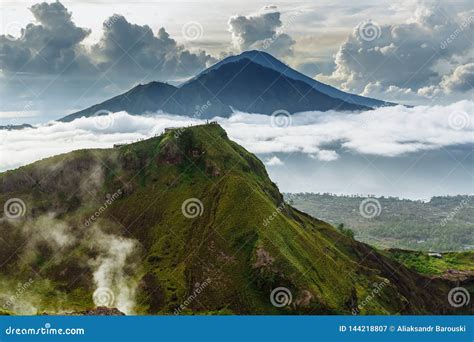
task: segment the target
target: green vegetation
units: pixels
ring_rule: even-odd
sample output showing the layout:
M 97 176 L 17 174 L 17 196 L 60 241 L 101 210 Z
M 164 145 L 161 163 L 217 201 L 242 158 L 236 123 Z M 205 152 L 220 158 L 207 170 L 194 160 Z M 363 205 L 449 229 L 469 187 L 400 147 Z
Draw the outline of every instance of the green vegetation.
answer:
M 474 252 L 468 252 L 456 253 L 452 252 L 448 253 L 443 253 L 439 256 L 424 252 L 409 251 L 393 249 L 386 252 L 388 256 L 392 257 L 410 268 L 420 273 L 430 275 L 440 275 L 452 272 L 453 271 L 469 271 L 474 272 Z
M 366 245 L 353 240 L 351 230 L 342 226 L 337 229 L 286 204 L 276 185 L 271 182 L 261 161 L 228 138 L 224 130 L 218 125 L 211 124 L 169 131 L 158 137 L 113 149 L 79 151 L 46 159 L 19 169 L 0 174 L 0 200 L 2 204 L 12 198 L 19 198 L 26 203 L 25 216 L 19 219 L 6 219 L 0 222 L 0 289 L 0 308 L 12 295 L 12 285 L 34 279 L 11 306 L 14 313 L 23 314 L 33 310 L 37 312 L 65 312 L 87 310 L 94 306 L 92 296 L 103 276 L 110 280 L 107 284 L 115 295 L 113 304 L 121 308 L 131 304 L 131 312 L 139 314 L 172 314 L 179 310 L 181 314 L 349 314 L 373 292 L 373 284 L 385 283 L 384 289 L 360 310 L 360 314 L 425 313 L 450 313 L 453 309 L 444 301 L 452 284 L 447 280 L 431 281 Z M 280 308 L 271 304 L 270 293 L 277 287 L 286 287 L 292 294 L 292 304 Z M 182 205 L 192 198 L 198 210 L 184 215 Z M 116 200 L 108 200 L 118 192 Z
M 353 239 L 354 239 L 355 235 L 353 231 L 350 229 L 345 227 L 343 223 L 340 223 L 337 227 L 338 230 L 343 234 Z
M 0 309 L 0 316 L 8 316 L 13 315 L 13 313 L 9 311 L 4 309 Z
M 455 251 L 474 250 L 474 196 L 451 196 L 433 197 L 429 202 L 415 201 L 390 197 L 383 197 L 375 198 L 380 204 L 381 208 L 380 215 L 372 218 L 366 218 L 360 214 L 359 206 L 366 197 L 354 196 L 340 196 L 329 194 L 300 193 L 296 194 L 286 194 L 286 198 L 290 198 L 293 206 L 311 215 L 322 219 L 334 225 L 343 223 L 351 228 L 354 232 L 357 240 L 382 248 L 398 248 L 414 250 Z

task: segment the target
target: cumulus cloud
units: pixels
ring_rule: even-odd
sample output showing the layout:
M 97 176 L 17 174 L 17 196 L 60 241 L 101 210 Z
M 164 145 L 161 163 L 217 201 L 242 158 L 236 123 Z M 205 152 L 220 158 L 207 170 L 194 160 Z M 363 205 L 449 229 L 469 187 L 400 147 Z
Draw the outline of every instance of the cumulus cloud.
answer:
M 101 70 L 109 70 L 113 67 L 117 73 L 138 72 L 148 72 L 153 71 L 154 76 L 158 76 L 162 78 L 173 78 L 193 75 L 206 67 L 207 63 L 214 62 L 213 58 L 204 52 L 192 53 L 172 39 L 164 28 L 160 28 L 156 35 L 148 25 L 139 26 L 128 22 L 124 16 L 115 14 L 106 20 L 103 25 L 103 35 L 99 42 L 92 47 L 94 60 L 99 61 L 98 65 Z
M 326 150 L 321 150 L 317 151 L 313 154 L 310 155 L 311 158 L 317 159 L 323 161 L 328 161 L 326 162 L 337 160 L 339 157 L 338 153 L 336 151 Z
M 451 75 L 444 76 L 441 84 L 442 88 L 446 89 L 449 92 L 456 91 L 465 92 L 474 89 L 474 63 L 469 63 L 469 64 L 458 66 Z
M 228 22 L 229 30 L 232 35 L 232 43 L 238 50 L 243 51 L 253 49 L 265 50 L 279 57 L 291 56 L 293 53 L 293 46 L 296 42 L 285 32 L 285 26 L 281 19 L 281 13 L 277 10 L 276 6 L 268 6 L 263 9 L 263 12 L 253 15 L 246 16 L 242 15 L 236 15 L 231 17 Z
M 92 46 L 90 53 L 82 44 L 85 38 L 90 34 L 90 30 L 76 26 L 71 18 L 71 14 L 64 5 L 59 2 L 49 4 L 44 2 L 31 7 L 31 11 L 38 24 L 29 24 L 22 31 L 21 37 L 17 39 L 4 35 L 0 36 L 0 63 L 2 70 L 14 72 L 22 70 L 40 74 L 61 73 L 68 71 L 76 71 L 97 76 L 97 72 L 107 72 L 110 78 L 119 74 L 126 75 L 131 71 L 139 71 L 143 74 L 151 72 L 153 77 L 180 77 L 192 75 L 205 67 L 206 63 L 214 61 L 212 57 L 203 52 L 193 53 L 186 49 L 171 38 L 164 28 L 160 28 L 156 35 L 148 25 L 139 26 L 128 22 L 124 16 L 114 14 L 103 23 L 103 35 L 98 43 Z
M 71 110 L 87 106 L 111 96 L 127 90 L 138 82 L 145 83 L 154 80 L 179 81 L 194 75 L 216 60 L 203 51 L 190 51 L 173 39 L 162 26 L 156 33 L 147 25 L 138 25 L 131 23 L 123 16 L 114 14 L 103 23 L 103 33 L 99 41 L 91 46 L 86 46 L 85 40 L 91 33 L 90 29 L 79 27 L 73 22 L 71 12 L 60 2 L 48 3 L 44 2 L 34 5 L 30 9 L 36 21 L 22 29 L 21 36 L 17 38 L 7 35 L 0 35 L 0 79 L 4 85 L 0 90 L 0 95 L 10 101 L 0 101 L 0 111 L 21 111 L 25 101 L 34 101 L 34 109 L 46 111 L 59 108 Z
M 279 158 L 276 156 L 272 156 L 272 157 L 267 159 L 265 162 L 266 165 L 269 166 L 279 166 L 284 165 L 283 161 Z
M 433 89 L 423 88 L 417 91 L 414 91 L 410 88 L 401 88 L 395 85 L 385 86 L 380 80 L 375 82 L 371 82 L 366 85 L 361 94 L 361 95 L 376 98 L 389 98 L 393 101 L 397 102 L 410 101 L 416 101 L 420 95 L 429 98 L 433 96 L 436 90 Z
M 392 157 L 415 152 L 440 149 L 447 146 L 473 144 L 474 114 L 472 110 L 474 103 L 470 101 L 462 101 L 448 106 L 386 107 L 364 112 L 351 114 L 332 111 L 326 112 L 306 112 L 293 115 L 291 126 L 285 128 L 273 127 L 269 116 L 237 112 L 229 118 L 215 118 L 228 133 L 229 137 L 242 145 L 252 152 L 267 157 L 267 161 L 275 165 L 278 160 L 267 156 L 276 153 L 302 153 L 323 161 L 334 161 L 344 150 L 359 154 Z M 155 116 L 132 116 L 122 112 L 109 115 L 108 124 L 104 126 L 104 117 L 81 118 L 69 123 L 53 123 L 40 125 L 33 129 L 25 129 L 17 131 L 1 131 L 0 170 L 10 169 L 48 156 L 83 148 L 110 148 L 115 143 L 128 143 L 162 133 L 165 127 L 179 127 L 203 123 L 202 120 L 165 114 L 161 113 Z
M 335 58 L 336 67 L 331 75 L 317 77 L 322 81 L 329 82 L 346 90 L 370 96 L 377 96 L 387 90 L 383 97 L 388 100 L 407 99 L 430 95 L 430 87 L 437 87 L 441 91 L 452 89 L 464 91 L 471 89 L 472 71 L 473 51 L 471 39 L 473 32 L 474 15 L 468 12 L 451 15 L 441 6 L 420 5 L 411 18 L 404 23 L 398 24 L 386 24 L 369 21 L 363 22 L 354 29 L 352 33 L 340 47 Z M 438 67 L 446 60 L 452 66 L 446 70 Z M 463 56 L 466 65 L 459 66 L 459 56 Z M 435 89 L 431 89 L 432 96 Z
M 71 21 L 71 13 L 59 2 L 49 4 L 45 3 L 35 4 L 30 9 L 38 24 L 29 24 L 22 30 L 21 37 L 17 39 L 7 35 L 0 35 L 0 66 L 2 70 L 16 72 L 61 73 L 71 71 L 83 67 L 88 66 L 88 62 L 83 53 L 80 43 L 90 34 L 90 30 L 78 27 Z

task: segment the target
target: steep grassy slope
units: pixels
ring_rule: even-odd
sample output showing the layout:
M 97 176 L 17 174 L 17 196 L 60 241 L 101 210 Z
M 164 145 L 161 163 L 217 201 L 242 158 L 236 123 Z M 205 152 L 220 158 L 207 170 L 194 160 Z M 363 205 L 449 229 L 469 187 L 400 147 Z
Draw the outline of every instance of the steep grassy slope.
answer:
M 150 314 L 227 314 L 329 314 L 464 313 L 473 307 L 455 310 L 447 304 L 447 293 L 455 285 L 448 280 L 422 276 L 375 250 L 340 233 L 329 224 L 311 217 L 287 205 L 275 184 L 271 182 L 262 163 L 253 155 L 229 139 L 221 126 L 211 124 L 169 131 L 158 137 L 113 149 L 101 150 L 84 150 L 54 157 L 0 175 L 1 204 L 12 198 L 21 199 L 25 205 L 24 216 L 9 219 L 5 212 L 0 224 L 0 304 L 15 313 L 80 311 L 94 307 L 93 294 L 106 286 L 109 306 L 116 306 L 127 313 Z M 288 289 L 292 296 L 291 305 L 272 305 L 271 292 L 280 286 Z M 11 292 L 15 286 L 26 283 L 20 294 Z M 185 205 L 191 200 L 196 210 Z

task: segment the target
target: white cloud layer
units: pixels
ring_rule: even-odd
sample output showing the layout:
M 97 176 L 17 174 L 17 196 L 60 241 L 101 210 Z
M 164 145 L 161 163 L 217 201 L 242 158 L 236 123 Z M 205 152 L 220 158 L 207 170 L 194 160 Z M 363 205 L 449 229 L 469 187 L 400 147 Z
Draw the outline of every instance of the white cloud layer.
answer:
M 290 127 L 272 127 L 272 121 L 270 116 L 237 112 L 228 119 L 217 118 L 230 137 L 253 153 L 262 154 L 299 152 L 324 161 L 331 161 L 338 158 L 338 151 L 344 150 L 356 153 L 390 157 L 414 152 L 438 149 L 453 145 L 474 144 L 474 101 L 461 101 L 447 106 L 387 107 L 358 113 L 326 112 L 307 112 L 293 115 Z M 78 119 L 69 123 L 54 122 L 37 126 L 33 129 L 0 131 L 0 170 L 11 169 L 49 156 L 84 148 L 110 148 L 115 143 L 126 143 L 149 137 L 162 133 L 165 127 L 175 127 L 201 123 L 201 120 L 160 113 L 155 116 L 132 116 L 122 112 L 107 116 Z

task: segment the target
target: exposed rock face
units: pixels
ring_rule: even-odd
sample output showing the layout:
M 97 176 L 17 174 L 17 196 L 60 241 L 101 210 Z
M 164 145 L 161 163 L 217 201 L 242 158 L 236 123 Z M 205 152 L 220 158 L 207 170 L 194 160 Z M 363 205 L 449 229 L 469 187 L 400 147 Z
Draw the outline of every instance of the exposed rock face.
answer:
M 181 163 L 183 158 L 182 157 L 181 152 L 177 145 L 173 142 L 168 142 L 170 143 L 165 144 L 163 148 L 163 151 L 160 156 L 159 161 L 161 161 L 167 164 L 174 165 L 180 164 Z
M 298 298 L 294 303 L 295 307 L 301 307 L 308 306 L 314 297 L 308 290 L 303 290 Z
M 256 261 L 254 265 L 255 268 L 269 267 L 270 269 L 273 264 L 274 260 L 267 251 L 262 248 L 258 248 L 256 252 L 257 256 Z
M 441 278 L 447 279 L 453 281 L 457 281 L 464 282 L 470 280 L 474 282 L 474 271 L 465 270 L 461 270 L 449 269 L 442 275 L 441 274 Z
M 117 309 L 118 308 L 110 308 L 100 306 L 93 309 L 78 312 L 74 312 L 67 315 L 76 315 L 95 316 L 125 316 L 125 314 Z

